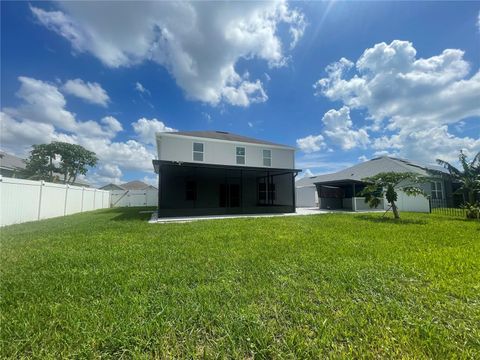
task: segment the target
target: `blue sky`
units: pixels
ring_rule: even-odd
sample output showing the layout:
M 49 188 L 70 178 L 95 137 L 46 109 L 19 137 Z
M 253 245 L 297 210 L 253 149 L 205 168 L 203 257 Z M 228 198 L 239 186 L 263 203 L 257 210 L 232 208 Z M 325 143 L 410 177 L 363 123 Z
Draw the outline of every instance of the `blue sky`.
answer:
M 154 154 L 153 131 L 216 129 L 297 146 L 297 166 L 309 173 L 326 173 L 379 155 L 388 154 L 431 163 L 438 157 L 453 161 L 461 148 L 471 153 L 480 151 L 480 47 L 479 2 L 395 2 L 233 3 L 141 3 L 134 6 L 125 2 L 114 4 L 35 2 L 1 2 L 1 148 L 23 156 L 32 144 L 60 140 L 78 143 L 96 152 L 100 159 L 98 167 L 89 171 L 88 180 L 95 184 L 125 181 L 138 178 L 155 182 L 151 161 Z

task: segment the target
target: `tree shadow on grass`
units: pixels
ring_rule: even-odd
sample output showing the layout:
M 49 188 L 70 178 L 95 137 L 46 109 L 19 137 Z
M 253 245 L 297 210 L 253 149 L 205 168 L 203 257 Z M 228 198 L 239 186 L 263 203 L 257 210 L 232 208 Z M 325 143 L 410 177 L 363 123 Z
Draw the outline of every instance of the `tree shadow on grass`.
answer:
M 404 218 L 397 219 L 393 219 L 395 218 L 384 216 L 386 217 L 371 215 L 357 215 L 356 218 L 361 220 L 368 221 L 375 223 L 381 223 L 399 225 L 426 225 L 428 221 L 421 219 L 402 219 Z
M 141 221 L 146 221 L 150 219 L 152 215 L 152 213 L 156 211 L 156 207 L 121 207 L 117 208 L 111 208 L 108 212 L 116 215 L 110 221 L 136 221 L 134 220 Z

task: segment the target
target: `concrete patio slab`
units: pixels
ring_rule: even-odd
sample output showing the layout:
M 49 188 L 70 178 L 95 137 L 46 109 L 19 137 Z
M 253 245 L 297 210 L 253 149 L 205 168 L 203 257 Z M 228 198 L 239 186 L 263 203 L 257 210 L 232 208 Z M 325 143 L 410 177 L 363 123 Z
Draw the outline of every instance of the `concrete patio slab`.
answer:
M 335 211 L 323 210 L 316 208 L 301 208 L 297 208 L 295 213 L 264 214 L 249 214 L 227 215 L 219 215 L 197 216 L 174 217 L 168 218 L 158 218 L 157 214 L 155 211 L 148 223 L 183 223 L 195 221 L 208 220 L 233 219 L 240 218 L 248 218 L 271 217 L 294 216 L 314 215 L 318 215 L 332 213 L 342 213 L 355 214 L 355 212 L 347 211 Z M 361 211 L 364 212 L 378 212 L 378 209 L 373 211 Z

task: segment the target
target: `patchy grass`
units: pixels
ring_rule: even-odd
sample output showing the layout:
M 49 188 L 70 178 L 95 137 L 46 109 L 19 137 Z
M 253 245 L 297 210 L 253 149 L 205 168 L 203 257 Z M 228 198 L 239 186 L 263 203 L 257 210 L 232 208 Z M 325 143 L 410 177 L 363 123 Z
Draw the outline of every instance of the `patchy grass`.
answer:
M 326 357 L 437 358 L 480 358 L 480 227 L 478 222 L 425 214 L 402 214 L 403 221 L 384 220 L 378 215 L 333 215 L 203 221 L 181 224 L 146 224 L 149 214 L 139 214 L 139 209 L 110 209 L 39 222 L 1 228 L 1 356 L 8 358 L 119 357 L 168 358 L 322 358 Z

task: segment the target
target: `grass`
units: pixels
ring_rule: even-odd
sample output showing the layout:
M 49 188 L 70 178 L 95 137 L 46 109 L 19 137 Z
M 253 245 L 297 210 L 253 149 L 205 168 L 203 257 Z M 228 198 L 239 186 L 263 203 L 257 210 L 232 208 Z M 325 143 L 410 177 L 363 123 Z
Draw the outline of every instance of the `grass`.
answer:
M 5 358 L 100 358 L 336 358 L 480 358 L 480 225 L 476 222 L 426 214 L 402 214 L 403 221 L 384 220 L 378 215 L 324 215 L 293 217 L 219 220 L 177 224 L 149 224 L 144 221 L 150 214 L 139 214 L 139 209 L 110 209 L 10 227 L 1 229 L 1 355 Z

